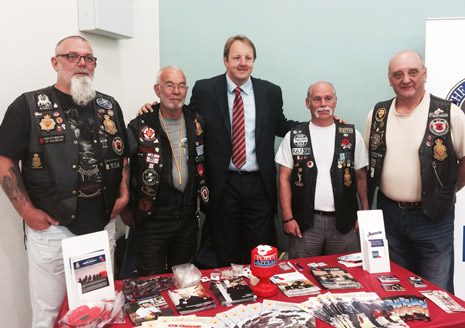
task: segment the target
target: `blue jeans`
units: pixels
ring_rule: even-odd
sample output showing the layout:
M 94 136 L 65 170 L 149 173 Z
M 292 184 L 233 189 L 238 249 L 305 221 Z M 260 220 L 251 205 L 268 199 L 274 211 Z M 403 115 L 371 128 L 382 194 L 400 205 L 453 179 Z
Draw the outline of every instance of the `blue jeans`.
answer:
M 454 261 L 454 221 L 455 207 L 452 207 L 448 214 L 440 221 L 434 222 L 424 214 L 421 209 L 406 210 L 399 207 L 397 203 L 388 199 L 382 193 L 378 200 L 378 209 L 383 210 L 385 228 L 389 246 L 389 252 L 391 261 L 422 277 L 450 293 L 454 293 L 453 281 Z

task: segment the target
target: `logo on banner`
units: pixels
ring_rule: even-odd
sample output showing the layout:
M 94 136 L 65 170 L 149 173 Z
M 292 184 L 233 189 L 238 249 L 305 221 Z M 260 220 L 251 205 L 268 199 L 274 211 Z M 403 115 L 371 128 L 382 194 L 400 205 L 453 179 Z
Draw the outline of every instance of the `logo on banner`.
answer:
M 463 79 L 454 86 L 448 94 L 446 98 L 448 100 L 452 101 L 459 107 L 464 111 L 465 111 L 465 79 Z

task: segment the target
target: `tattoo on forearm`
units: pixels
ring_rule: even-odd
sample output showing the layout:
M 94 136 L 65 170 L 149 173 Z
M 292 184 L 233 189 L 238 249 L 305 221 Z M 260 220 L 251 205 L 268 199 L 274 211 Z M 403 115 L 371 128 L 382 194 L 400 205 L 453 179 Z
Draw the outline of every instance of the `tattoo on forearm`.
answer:
M 2 180 L 1 184 L 5 192 L 14 206 L 19 211 L 24 208 L 24 207 L 30 200 L 24 185 L 19 169 L 15 166 L 9 168 L 9 175 L 5 175 Z

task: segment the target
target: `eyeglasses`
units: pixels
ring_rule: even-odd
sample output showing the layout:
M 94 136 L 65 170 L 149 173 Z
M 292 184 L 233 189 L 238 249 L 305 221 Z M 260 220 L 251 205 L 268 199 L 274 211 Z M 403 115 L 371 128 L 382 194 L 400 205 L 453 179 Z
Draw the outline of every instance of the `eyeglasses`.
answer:
M 97 60 L 97 58 L 92 56 L 86 55 L 88 56 L 82 56 L 75 54 L 57 54 L 56 57 L 62 56 L 63 57 L 67 57 L 68 61 L 72 63 L 77 63 L 83 58 L 86 64 L 90 64 L 95 65 Z
M 188 88 L 189 87 L 184 84 L 176 85 L 169 83 L 168 83 L 164 85 L 160 85 L 160 87 L 165 88 L 168 92 L 172 92 L 175 88 L 178 88 L 179 91 L 182 92 L 186 91 Z

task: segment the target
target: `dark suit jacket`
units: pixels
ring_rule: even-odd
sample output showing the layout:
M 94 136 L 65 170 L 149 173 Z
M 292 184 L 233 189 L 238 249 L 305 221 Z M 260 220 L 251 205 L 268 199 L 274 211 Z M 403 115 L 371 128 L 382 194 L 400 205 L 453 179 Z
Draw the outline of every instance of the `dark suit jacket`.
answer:
M 205 123 L 205 134 L 204 139 L 207 174 L 210 190 L 210 210 L 214 210 L 220 199 L 226 178 L 232 153 L 231 125 L 228 106 L 226 73 L 212 78 L 197 81 L 193 88 L 190 106 L 204 117 Z M 275 135 L 283 137 L 297 122 L 287 120 L 283 113 L 282 104 L 283 106 L 282 93 L 280 87 L 267 81 L 251 77 L 255 97 L 256 117 L 256 129 L 255 133 L 256 155 L 261 176 L 271 203 L 275 212 L 277 208 L 276 168 L 274 160 L 274 147 Z

